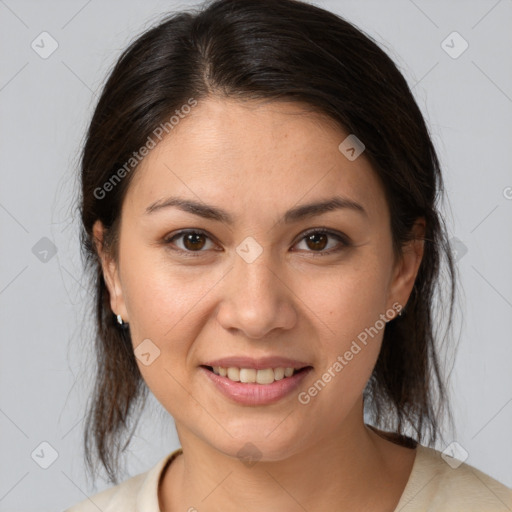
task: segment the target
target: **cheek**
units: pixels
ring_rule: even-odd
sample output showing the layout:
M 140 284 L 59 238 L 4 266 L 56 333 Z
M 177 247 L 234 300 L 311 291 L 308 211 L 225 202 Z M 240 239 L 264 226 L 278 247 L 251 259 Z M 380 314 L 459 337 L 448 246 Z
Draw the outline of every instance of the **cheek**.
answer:
M 319 387 L 326 383 L 324 394 L 324 404 L 333 400 L 337 401 L 341 395 L 349 402 L 355 399 L 363 389 L 370 376 L 379 354 L 385 326 L 385 322 L 380 315 L 385 314 L 386 302 L 386 282 L 387 276 L 384 266 L 379 264 L 377 259 L 373 257 L 373 262 L 359 266 L 347 266 L 331 273 L 328 277 L 316 282 L 322 286 L 311 287 L 307 295 L 307 308 L 316 313 L 317 338 L 322 347 L 317 353 L 321 354 L 319 369 L 320 380 Z
M 152 361 L 147 366 L 142 358 L 137 358 L 137 363 L 143 378 L 155 396 L 172 415 L 190 401 L 187 382 L 189 367 L 187 363 L 193 353 L 194 341 L 199 337 L 209 313 L 204 309 L 209 307 L 209 294 L 222 276 L 221 272 L 196 272 L 173 265 L 156 261 L 150 263 L 143 258 L 134 258 L 126 269 L 126 280 L 123 284 L 127 308 L 130 316 L 130 330 L 134 349 L 136 354 L 143 349 L 136 350 L 145 342 L 151 355 Z M 195 408 L 189 404 L 190 410 Z
M 300 281 L 301 285 L 297 293 L 306 305 L 305 314 L 309 311 L 314 313 L 318 326 L 323 326 L 327 340 L 334 337 L 338 340 L 346 340 L 356 335 L 365 328 L 374 325 L 380 314 L 385 312 L 388 274 L 384 265 L 378 261 L 378 258 L 368 257 L 365 263 L 361 257 L 360 262 L 328 269 L 323 273 L 316 273 L 313 277 Z
M 329 313 L 325 321 L 326 327 L 320 322 L 315 323 L 323 333 L 318 338 L 320 346 L 317 351 L 320 356 L 315 378 L 303 391 L 299 402 L 319 417 L 329 417 L 329 423 L 332 427 L 343 421 L 347 412 L 351 410 L 361 395 L 371 375 L 380 351 L 385 323 L 379 316 L 384 312 L 384 295 L 373 279 L 369 279 L 366 274 L 366 286 L 362 275 L 360 282 L 348 279 L 332 285 L 336 287 L 330 294 Z M 326 300 L 324 296 L 316 295 L 317 305 Z M 311 300 L 316 300 L 314 295 Z
M 150 334 L 161 341 L 165 336 L 172 336 L 172 331 L 181 329 L 192 324 L 190 319 L 194 314 L 196 310 L 200 310 L 202 300 L 214 286 L 221 276 L 219 272 L 206 272 L 198 267 L 187 266 L 169 262 L 163 249 L 152 249 L 131 252 L 130 260 L 126 262 L 124 270 L 123 288 L 125 300 L 131 323 L 141 336 L 148 337 Z

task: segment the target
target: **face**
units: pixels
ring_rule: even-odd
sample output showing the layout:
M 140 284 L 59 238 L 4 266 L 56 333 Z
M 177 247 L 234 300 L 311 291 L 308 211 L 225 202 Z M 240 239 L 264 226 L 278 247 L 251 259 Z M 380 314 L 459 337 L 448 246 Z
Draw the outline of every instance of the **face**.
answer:
M 199 103 L 141 163 L 126 195 L 122 209 L 118 261 L 103 256 L 103 268 L 110 294 L 112 310 L 128 322 L 140 372 L 152 392 L 174 419 L 180 438 L 187 436 L 233 457 L 249 441 L 259 449 L 263 460 L 280 460 L 329 437 L 360 415 L 362 393 L 378 357 L 386 320 L 391 320 L 408 299 L 421 257 L 421 248 L 404 252 L 404 258 L 394 258 L 389 213 L 382 186 L 364 155 L 350 161 L 337 147 L 349 135 L 314 113 L 306 113 L 297 103 L 243 103 L 212 98 Z M 295 368 L 294 375 L 287 377 L 274 368 Z M 335 200 L 330 208 L 303 208 Z M 256 379 L 261 383 L 234 382 L 235 378 Z M 101 239 L 101 224 L 95 224 L 95 234 Z M 174 205 L 163 203 L 174 197 Z

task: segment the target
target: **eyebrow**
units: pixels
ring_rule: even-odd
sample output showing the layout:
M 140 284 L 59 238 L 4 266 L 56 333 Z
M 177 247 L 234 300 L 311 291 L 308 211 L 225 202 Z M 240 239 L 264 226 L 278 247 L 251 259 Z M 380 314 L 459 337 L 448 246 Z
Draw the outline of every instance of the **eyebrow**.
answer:
M 287 211 L 278 223 L 283 224 L 288 224 L 323 214 L 331 211 L 343 209 L 348 209 L 359 213 L 368 218 L 368 214 L 362 205 L 348 198 L 339 196 L 335 196 L 326 200 L 318 201 L 295 207 Z M 186 212 L 205 218 L 225 223 L 229 225 L 234 225 L 234 217 L 227 211 L 217 207 L 193 200 L 176 197 L 170 197 L 165 199 L 156 201 L 146 208 L 146 214 L 152 214 L 165 208 L 176 207 Z

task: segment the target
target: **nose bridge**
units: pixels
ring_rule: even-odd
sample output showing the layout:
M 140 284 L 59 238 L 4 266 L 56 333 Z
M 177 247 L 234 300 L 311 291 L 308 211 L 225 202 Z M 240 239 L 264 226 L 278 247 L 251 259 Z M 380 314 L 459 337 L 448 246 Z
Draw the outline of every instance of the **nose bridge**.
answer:
M 253 300 L 259 298 L 268 300 L 275 300 L 275 296 L 279 291 L 275 281 L 277 279 L 275 275 L 276 271 L 272 272 L 272 263 L 269 251 L 264 251 L 252 261 L 248 261 L 242 257 L 237 257 L 235 263 L 234 274 L 237 284 L 241 289 L 237 291 L 241 292 L 242 296 L 250 296 Z M 244 287 L 247 293 L 243 293 Z
M 241 330 L 247 337 L 259 338 L 276 328 L 290 328 L 294 324 L 296 315 L 289 292 L 279 277 L 279 271 L 272 259 L 272 254 L 257 244 L 254 239 L 243 241 L 237 249 L 232 270 L 228 275 L 228 285 L 226 289 L 226 294 L 219 310 L 218 319 L 224 328 Z

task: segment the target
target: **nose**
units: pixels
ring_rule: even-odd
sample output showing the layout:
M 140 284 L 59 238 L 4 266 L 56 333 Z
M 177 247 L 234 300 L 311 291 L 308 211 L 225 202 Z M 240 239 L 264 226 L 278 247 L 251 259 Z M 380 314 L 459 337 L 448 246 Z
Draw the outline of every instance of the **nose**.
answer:
M 224 328 L 231 331 L 235 330 L 245 337 L 252 339 L 260 339 L 266 337 L 274 330 L 289 330 L 296 324 L 298 314 L 294 302 L 296 298 L 293 293 L 280 266 L 272 263 L 269 253 L 265 249 L 256 260 L 249 263 L 237 254 L 235 258 L 234 266 L 224 279 L 223 298 L 217 312 L 217 319 Z

